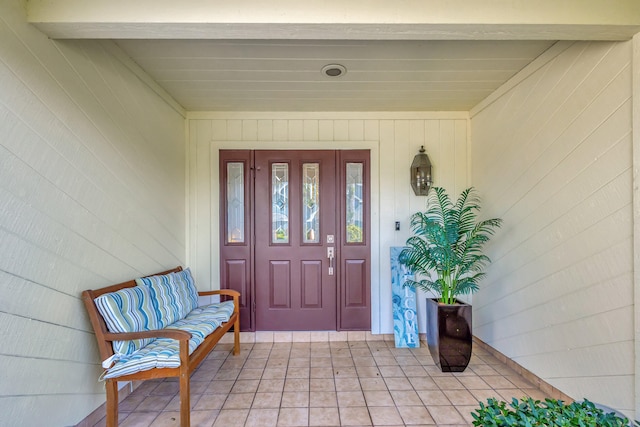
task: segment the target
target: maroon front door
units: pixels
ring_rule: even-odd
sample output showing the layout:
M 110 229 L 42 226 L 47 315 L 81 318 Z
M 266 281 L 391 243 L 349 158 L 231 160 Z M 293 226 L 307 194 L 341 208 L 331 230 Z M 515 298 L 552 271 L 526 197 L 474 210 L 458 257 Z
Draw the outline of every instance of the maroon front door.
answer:
M 334 151 L 255 151 L 255 274 L 256 330 L 336 330 L 336 274 L 335 261 L 337 220 L 336 211 L 336 160 Z
M 310 330 L 371 330 L 370 258 L 371 242 L 370 233 L 369 154 L 368 150 L 220 150 L 221 234 L 220 249 L 221 287 L 235 289 L 242 293 L 240 310 L 242 330 Z

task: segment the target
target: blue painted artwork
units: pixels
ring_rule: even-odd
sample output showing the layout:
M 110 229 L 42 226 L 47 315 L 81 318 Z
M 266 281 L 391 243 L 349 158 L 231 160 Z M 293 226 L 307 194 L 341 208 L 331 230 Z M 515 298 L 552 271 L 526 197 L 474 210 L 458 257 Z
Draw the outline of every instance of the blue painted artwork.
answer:
M 403 247 L 391 247 L 391 275 L 394 327 L 395 344 L 396 348 L 419 348 L 419 342 L 416 303 L 416 292 L 414 288 L 403 286 L 406 279 L 413 279 L 414 275 L 408 268 L 400 264 L 398 258 Z

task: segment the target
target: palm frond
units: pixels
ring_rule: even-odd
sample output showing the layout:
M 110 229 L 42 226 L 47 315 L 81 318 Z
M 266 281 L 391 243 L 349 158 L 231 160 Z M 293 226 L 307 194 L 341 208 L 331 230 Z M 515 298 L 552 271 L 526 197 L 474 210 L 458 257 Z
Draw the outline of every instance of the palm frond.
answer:
M 460 294 L 475 292 L 478 288 L 478 282 L 485 276 L 484 269 L 490 262 L 490 258 L 483 254 L 482 248 L 502 223 L 502 219 L 496 218 L 478 221 L 477 216 L 480 209 L 480 200 L 473 187 L 465 189 L 454 204 L 442 187 L 433 187 L 427 198 L 427 207 L 425 211 L 413 214 L 411 218 L 411 228 L 414 234 L 406 242 L 407 246 L 400 255 L 400 262 L 410 268 L 421 280 L 409 280 L 406 285 L 427 291 L 439 293 L 443 299 L 454 298 Z

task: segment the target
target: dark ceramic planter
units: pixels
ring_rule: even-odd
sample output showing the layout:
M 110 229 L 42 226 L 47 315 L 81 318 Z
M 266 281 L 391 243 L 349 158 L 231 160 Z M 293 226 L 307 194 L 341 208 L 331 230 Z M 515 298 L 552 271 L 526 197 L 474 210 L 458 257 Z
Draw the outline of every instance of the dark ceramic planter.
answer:
M 470 360 L 472 351 L 472 308 L 470 304 L 460 303 L 452 305 L 439 304 L 437 300 L 428 298 L 426 302 L 427 325 L 426 329 L 427 341 L 432 358 L 442 372 L 461 372 L 465 370 Z

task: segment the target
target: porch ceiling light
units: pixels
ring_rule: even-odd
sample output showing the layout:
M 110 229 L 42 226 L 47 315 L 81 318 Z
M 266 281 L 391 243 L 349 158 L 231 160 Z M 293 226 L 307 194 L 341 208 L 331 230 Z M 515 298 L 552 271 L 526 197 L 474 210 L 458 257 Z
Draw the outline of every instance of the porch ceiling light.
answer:
M 423 146 L 422 145 L 418 153 L 414 158 L 410 170 L 410 182 L 415 195 L 420 196 L 426 196 L 433 183 L 432 178 L 432 166 Z
M 338 64 L 329 64 L 327 65 L 326 65 L 322 68 L 322 72 L 325 76 L 333 78 L 343 76 L 347 72 L 346 68 L 342 65 Z

